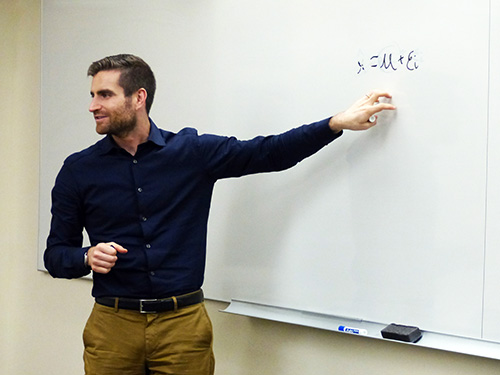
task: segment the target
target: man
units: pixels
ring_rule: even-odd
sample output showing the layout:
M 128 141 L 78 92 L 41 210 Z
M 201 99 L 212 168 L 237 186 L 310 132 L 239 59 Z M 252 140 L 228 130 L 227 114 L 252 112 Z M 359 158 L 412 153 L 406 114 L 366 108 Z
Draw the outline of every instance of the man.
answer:
M 359 100 L 348 110 L 331 118 L 297 128 L 276 136 L 258 137 L 248 141 L 212 135 L 198 135 L 195 129 L 185 128 L 177 134 L 159 129 L 149 117 L 156 86 L 153 72 L 143 60 L 133 55 L 115 55 L 95 62 L 89 67 L 88 75 L 92 76 L 90 112 L 94 115 L 97 133 L 107 136 L 92 146 L 67 158 L 57 177 L 52 193 L 52 222 L 44 257 L 46 268 L 53 277 L 78 278 L 93 272 L 93 295 L 96 301 L 84 331 L 84 358 L 86 374 L 213 374 L 212 327 L 204 306 L 201 288 L 204 277 L 207 225 L 211 196 L 215 182 L 219 179 L 287 169 L 339 137 L 344 129 L 363 130 L 376 125 L 376 112 L 396 109 L 392 104 L 378 102 L 381 97 L 391 97 L 387 92 L 373 92 Z M 82 228 L 88 232 L 91 247 L 82 247 Z

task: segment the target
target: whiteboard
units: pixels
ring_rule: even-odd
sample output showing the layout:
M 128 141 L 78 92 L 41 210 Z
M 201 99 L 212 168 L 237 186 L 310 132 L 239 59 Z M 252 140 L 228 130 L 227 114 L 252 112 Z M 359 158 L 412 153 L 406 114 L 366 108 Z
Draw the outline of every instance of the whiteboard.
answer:
M 500 341 L 500 331 L 496 326 L 500 313 L 496 295 L 500 278 L 494 274 L 500 262 L 494 251 L 500 243 L 494 232 L 500 221 L 498 196 L 500 180 L 496 147 L 500 142 L 491 120 L 499 117 L 489 103 L 500 98 L 499 89 L 490 77 L 498 34 L 499 11 L 488 1 L 422 1 L 412 4 L 389 0 L 374 2 L 363 0 L 342 1 L 154 0 L 146 2 L 44 0 L 42 22 L 42 104 L 39 268 L 43 267 L 41 260 L 50 219 L 50 190 L 64 157 L 97 141 L 92 117 L 88 112 L 90 79 L 85 76 L 90 62 L 115 53 L 133 53 L 145 58 L 157 76 L 158 92 L 150 115 L 160 127 L 175 131 L 187 126 L 196 127 L 200 133 L 216 133 L 245 139 L 260 134 L 273 134 L 335 114 L 375 87 L 391 91 L 398 112 L 381 115 L 378 126 L 364 133 L 347 132 L 327 148 L 288 171 L 219 181 L 216 185 L 209 224 L 208 255 L 204 290 L 209 298 L 224 300 L 236 299 L 296 309 L 390 323 L 395 322 L 414 325 L 428 331 Z

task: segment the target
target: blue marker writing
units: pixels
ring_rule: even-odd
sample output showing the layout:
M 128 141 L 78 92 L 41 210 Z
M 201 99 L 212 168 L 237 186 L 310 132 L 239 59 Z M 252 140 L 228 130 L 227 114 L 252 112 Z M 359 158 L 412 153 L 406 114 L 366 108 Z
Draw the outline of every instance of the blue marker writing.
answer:
M 368 333 L 366 329 L 362 329 L 344 326 L 345 325 L 340 325 L 338 328 L 339 331 L 349 333 L 363 335 L 367 335 Z

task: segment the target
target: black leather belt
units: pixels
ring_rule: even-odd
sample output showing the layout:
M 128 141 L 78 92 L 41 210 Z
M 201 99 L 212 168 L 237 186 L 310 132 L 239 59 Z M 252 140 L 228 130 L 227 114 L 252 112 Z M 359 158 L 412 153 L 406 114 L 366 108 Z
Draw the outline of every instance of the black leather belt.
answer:
M 196 292 L 164 299 L 135 299 L 123 298 L 103 297 L 99 297 L 94 300 L 99 304 L 119 309 L 123 309 L 139 311 L 141 313 L 157 313 L 169 311 L 176 311 L 181 308 L 200 303 L 204 300 L 203 292 L 201 289 Z

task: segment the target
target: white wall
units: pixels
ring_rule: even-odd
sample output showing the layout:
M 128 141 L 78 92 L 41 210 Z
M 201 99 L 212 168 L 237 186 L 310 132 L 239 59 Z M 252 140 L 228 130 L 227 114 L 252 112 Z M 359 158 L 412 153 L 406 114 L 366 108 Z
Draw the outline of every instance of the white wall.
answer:
M 70 375 L 83 373 L 81 333 L 92 304 L 90 296 L 90 280 L 55 280 L 46 274 L 36 270 L 36 261 L 38 230 L 38 190 L 40 99 L 40 0 L 0 0 L 0 83 L 0 136 L 0 192 L 0 329 L 0 374 L 13 375 Z M 487 375 L 500 373 L 500 365 L 498 361 L 419 348 L 255 319 L 224 314 L 217 311 L 227 306 L 223 303 L 209 302 L 208 307 L 213 320 L 216 338 L 217 375 L 316 374 L 420 374 L 445 375 L 478 374 Z

